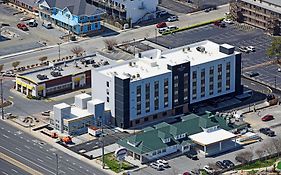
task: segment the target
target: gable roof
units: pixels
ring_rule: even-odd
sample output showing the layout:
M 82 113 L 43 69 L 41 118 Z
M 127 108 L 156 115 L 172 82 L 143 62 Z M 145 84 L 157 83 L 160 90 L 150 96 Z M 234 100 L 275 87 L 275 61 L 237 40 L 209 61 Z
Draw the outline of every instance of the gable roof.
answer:
M 166 148 L 166 147 L 178 144 L 182 145 L 191 144 L 192 142 L 188 136 L 203 132 L 202 126 L 206 127 L 213 126 L 219 126 L 223 129 L 227 130 L 231 130 L 236 128 L 240 126 L 235 125 L 229 126 L 224 118 L 214 115 L 209 114 L 211 113 L 206 113 L 206 115 L 198 116 L 194 114 L 190 114 L 182 117 L 182 121 L 171 125 L 165 122 L 160 123 L 151 127 L 145 128 L 142 132 L 132 136 L 119 140 L 117 143 L 122 146 L 139 154 L 142 154 Z M 174 137 L 186 133 L 186 137 L 176 140 Z M 170 137 L 170 143 L 164 143 L 161 139 L 166 139 Z
M 79 16 L 90 16 L 104 13 L 104 10 L 101 9 L 93 5 L 87 3 L 86 0 L 45 0 L 48 4 L 50 8 L 58 8 L 62 10 L 66 8 L 74 15 Z

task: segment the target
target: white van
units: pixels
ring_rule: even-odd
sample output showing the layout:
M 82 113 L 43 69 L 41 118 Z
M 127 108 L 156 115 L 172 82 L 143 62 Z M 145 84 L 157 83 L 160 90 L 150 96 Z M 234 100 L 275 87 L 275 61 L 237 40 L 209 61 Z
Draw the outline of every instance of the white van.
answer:
M 169 31 L 178 29 L 178 27 L 174 25 L 170 26 L 167 27 Z
M 43 26 L 48 29 L 51 29 L 52 28 L 52 24 L 49 22 L 43 22 L 42 25 Z
M 157 31 L 161 34 L 164 33 L 168 31 L 169 31 L 168 27 L 164 27 L 162 28 L 161 28 Z

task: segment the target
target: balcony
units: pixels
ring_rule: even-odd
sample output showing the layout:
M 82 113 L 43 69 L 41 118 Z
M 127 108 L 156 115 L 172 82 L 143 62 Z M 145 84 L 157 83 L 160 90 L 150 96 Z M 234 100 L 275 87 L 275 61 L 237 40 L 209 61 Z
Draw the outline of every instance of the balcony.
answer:
M 251 11 L 252 12 L 263 16 L 270 17 L 270 15 L 266 13 L 262 12 L 264 10 L 258 10 L 254 8 L 251 8 L 247 6 L 242 6 L 241 8 L 247 11 Z M 268 12 L 267 9 L 266 12 Z

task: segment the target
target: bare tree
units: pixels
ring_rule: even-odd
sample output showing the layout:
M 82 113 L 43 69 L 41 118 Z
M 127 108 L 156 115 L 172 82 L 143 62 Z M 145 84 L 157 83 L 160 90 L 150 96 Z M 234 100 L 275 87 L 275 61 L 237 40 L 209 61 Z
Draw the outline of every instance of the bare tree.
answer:
M 12 65 L 14 68 L 15 70 L 18 65 L 19 67 L 20 61 L 16 61 L 12 63 Z
M 1 73 L 4 67 L 4 64 L 0 64 L 0 71 Z
M 42 56 L 44 57 L 40 57 L 39 60 L 40 62 L 41 60 L 41 64 L 42 63 L 48 59 L 48 57 L 46 56 Z
M 258 159 L 262 159 L 262 158 L 264 155 L 264 150 L 260 149 L 256 149 L 258 150 L 255 150 L 255 154 L 260 158 Z
M 105 47 L 109 50 L 113 50 L 114 48 L 117 44 L 117 40 L 115 39 L 105 39 L 104 41 Z
M 83 53 L 84 51 L 84 49 L 83 48 L 79 46 L 76 46 L 72 48 L 71 51 L 72 53 L 76 55 L 76 57 L 77 57 Z
M 245 151 L 238 153 L 236 156 L 236 160 L 241 163 L 247 163 L 251 161 L 252 161 L 254 155 L 252 151 Z

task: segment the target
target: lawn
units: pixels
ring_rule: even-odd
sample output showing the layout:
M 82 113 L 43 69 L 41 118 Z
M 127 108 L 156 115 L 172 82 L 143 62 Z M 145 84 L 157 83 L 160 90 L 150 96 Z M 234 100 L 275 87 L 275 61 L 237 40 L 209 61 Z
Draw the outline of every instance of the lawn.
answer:
M 267 167 L 272 165 L 276 162 L 278 158 L 271 158 L 273 159 L 263 160 L 259 160 L 249 164 L 244 165 L 238 168 L 238 170 L 244 170 L 253 169 Z
M 128 170 L 133 168 L 135 166 L 126 161 L 123 161 L 122 164 L 121 171 L 120 170 L 120 164 L 116 159 L 113 153 L 110 153 L 105 155 L 104 160 L 107 167 L 108 165 L 109 169 L 110 169 L 116 173 L 118 173 L 122 171 L 124 170 Z M 102 160 L 102 158 L 99 159 Z
M 281 170 L 281 160 L 279 163 L 278 161 L 277 168 L 277 169 Z

